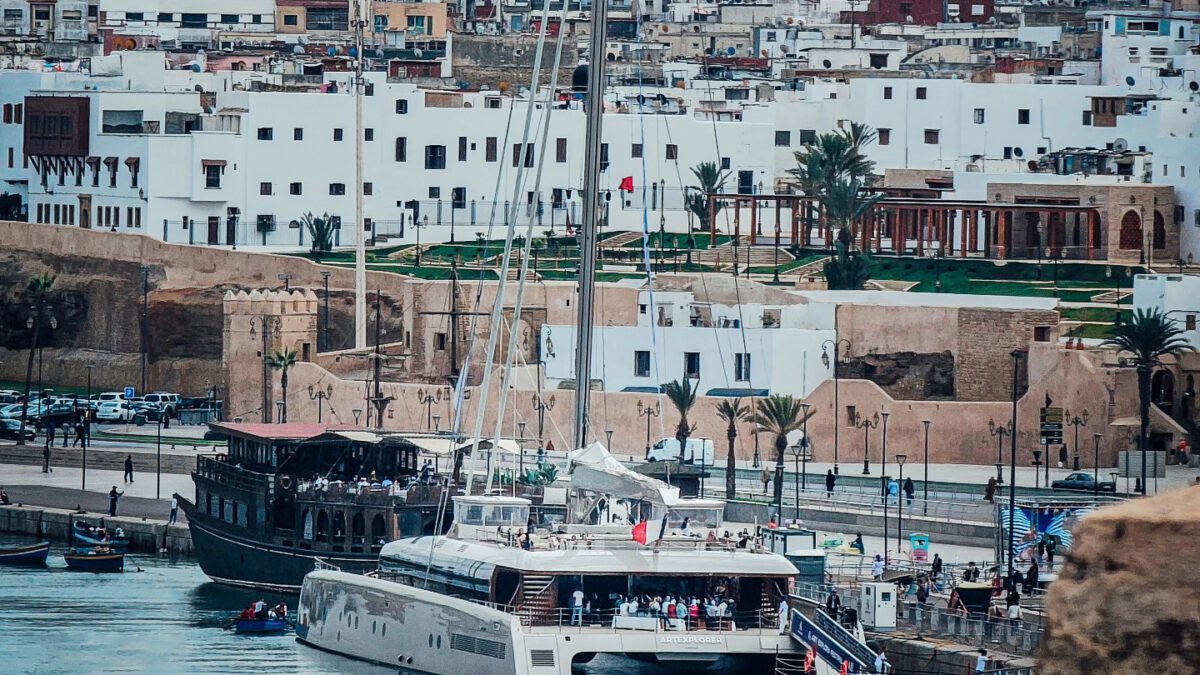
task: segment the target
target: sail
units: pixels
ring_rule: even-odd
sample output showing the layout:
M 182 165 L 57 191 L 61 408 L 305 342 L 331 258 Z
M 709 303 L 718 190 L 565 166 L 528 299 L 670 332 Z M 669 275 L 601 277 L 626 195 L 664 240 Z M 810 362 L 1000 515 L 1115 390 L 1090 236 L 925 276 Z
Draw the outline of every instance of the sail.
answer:
M 656 504 L 667 506 L 677 503 L 680 498 L 678 489 L 664 482 L 633 471 L 619 461 L 598 441 L 584 448 L 577 449 L 571 453 L 572 474 L 571 485 L 573 489 L 590 491 L 625 499 L 642 500 Z

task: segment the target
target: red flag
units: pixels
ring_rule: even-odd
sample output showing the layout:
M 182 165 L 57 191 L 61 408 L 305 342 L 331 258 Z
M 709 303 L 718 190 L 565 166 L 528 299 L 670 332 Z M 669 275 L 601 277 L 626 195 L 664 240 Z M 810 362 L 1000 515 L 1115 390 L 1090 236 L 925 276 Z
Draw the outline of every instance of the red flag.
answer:
M 620 191 L 629 192 L 635 191 L 634 190 L 633 176 L 627 176 L 621 180 L 619 188 Z
M 645 546 L 647 542 L 647 524 L 645 520 L 633 527 L 632 532 L 633 539 L 638 543 Z
M 849 671 L 849 661 L 844 660 L 841 667 L 840 671 L 841 675 L 848 675 Z

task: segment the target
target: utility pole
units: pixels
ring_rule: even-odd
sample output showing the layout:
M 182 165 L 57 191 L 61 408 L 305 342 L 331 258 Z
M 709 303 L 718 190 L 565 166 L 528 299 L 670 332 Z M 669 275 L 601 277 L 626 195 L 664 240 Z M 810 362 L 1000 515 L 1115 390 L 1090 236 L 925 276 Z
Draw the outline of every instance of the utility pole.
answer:
M 141 391 L 143 395 L 147 392 L 147 360 L 148 338 L 148 280 L 150 267 L 142 264 L 141 268 L 143 284 L 143 306 L 141 326 Z
M 448 379 L 452 387 L 456 384 L 460 371 L 458 352 L 458 344 L 460 340 L 459 331 L 459 319 L 468 316 L 489 316 L 490 312 L 477 312 L 459 311 L 458 303 L 459 279 L 457 269 L 457 261 L 453 261 L 451 271 L 451 297 L 449 303 L 450 310 L 444 312 L 428 311 L 419 312 L 421 315 L 440 316 L 446 316 L 450 318 L 450 328 L 449 332 L 451 361 Z
M 363 138 L 364 134 L 363 115 L 363 98 L 365 85 L 364 74 L 364 34 L 366 17 L 363 9 L 367 0 L 352 0 L 355 44 L 354 85 L 355 111 L 355 211 L 354 215 L 355 241 L 355 349 L 363 349 L 366 345 L 366 326 L 367 322 L 366 303 L 366 291 L 365 242 L 363 204 Z

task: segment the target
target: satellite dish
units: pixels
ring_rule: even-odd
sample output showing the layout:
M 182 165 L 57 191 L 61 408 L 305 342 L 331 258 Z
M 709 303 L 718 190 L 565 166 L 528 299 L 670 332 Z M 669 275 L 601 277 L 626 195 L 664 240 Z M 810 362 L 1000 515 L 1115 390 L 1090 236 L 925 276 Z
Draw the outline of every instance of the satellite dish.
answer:
M 1123 138 L 1116 138 L 1113 144 L 1113 149 L 1119 152 L 1124 151 L 1128 149 L 1128 141 Z
M 1125 83 L 1129 86 L 1134 86 L 1136 82 L 1135 78 L 1131 76 L 1126 76 L 1125 79 Z
M 1188 84 L 1189 89 L 1194 92 L 1200 91 L 1200 82 L 1193 81 Z
M 304 50 L 302 46 L 300 45 L 295 45 L 292 50 L 293 54 L 303 54 Z
M 766 49 L 761 49 L 761 54 L 764 58 L 769 56 L 769 51 Z
M 1027 161 L 1027 166 L 1030 171 L 1034 171 L 1038 170 L 1039 166 L 1038 162 L 1034 160 Z
M 1013 150 L 1013 155 L 1018 158 L 1022 157 L 1024 154 L 1023 149 L 1019 147 L 1015 147 Z

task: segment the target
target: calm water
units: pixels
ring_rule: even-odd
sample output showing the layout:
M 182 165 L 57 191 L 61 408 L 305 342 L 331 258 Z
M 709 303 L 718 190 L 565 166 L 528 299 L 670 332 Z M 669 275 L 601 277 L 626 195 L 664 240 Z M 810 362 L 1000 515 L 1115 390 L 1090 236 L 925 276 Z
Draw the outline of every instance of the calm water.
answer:
M 32 674 L 138 672 L 171 673 L 396 673 L 390 669 L 367 665 L 299 645 L 292 636 L 240 636 L 225 628 L 235 614 L 261 596 L 271 605 L 284 598 L 295 612 L 296 596 L 273 596 L 211 583 L 191 559 L 173 560 L 138 554 L 127 555 L 125 574 L 98 574 L 66 570 L 62 555 L 66 545 L 55 542 L 45 568 L 0 566 L 0 672 Z M 637 675 L 669 672 L 662 668 L 617 657 L 598 657 L 583 672 L 593 675 Z M 0 546 L 28 545 L 34 539 L 0 534 Z

